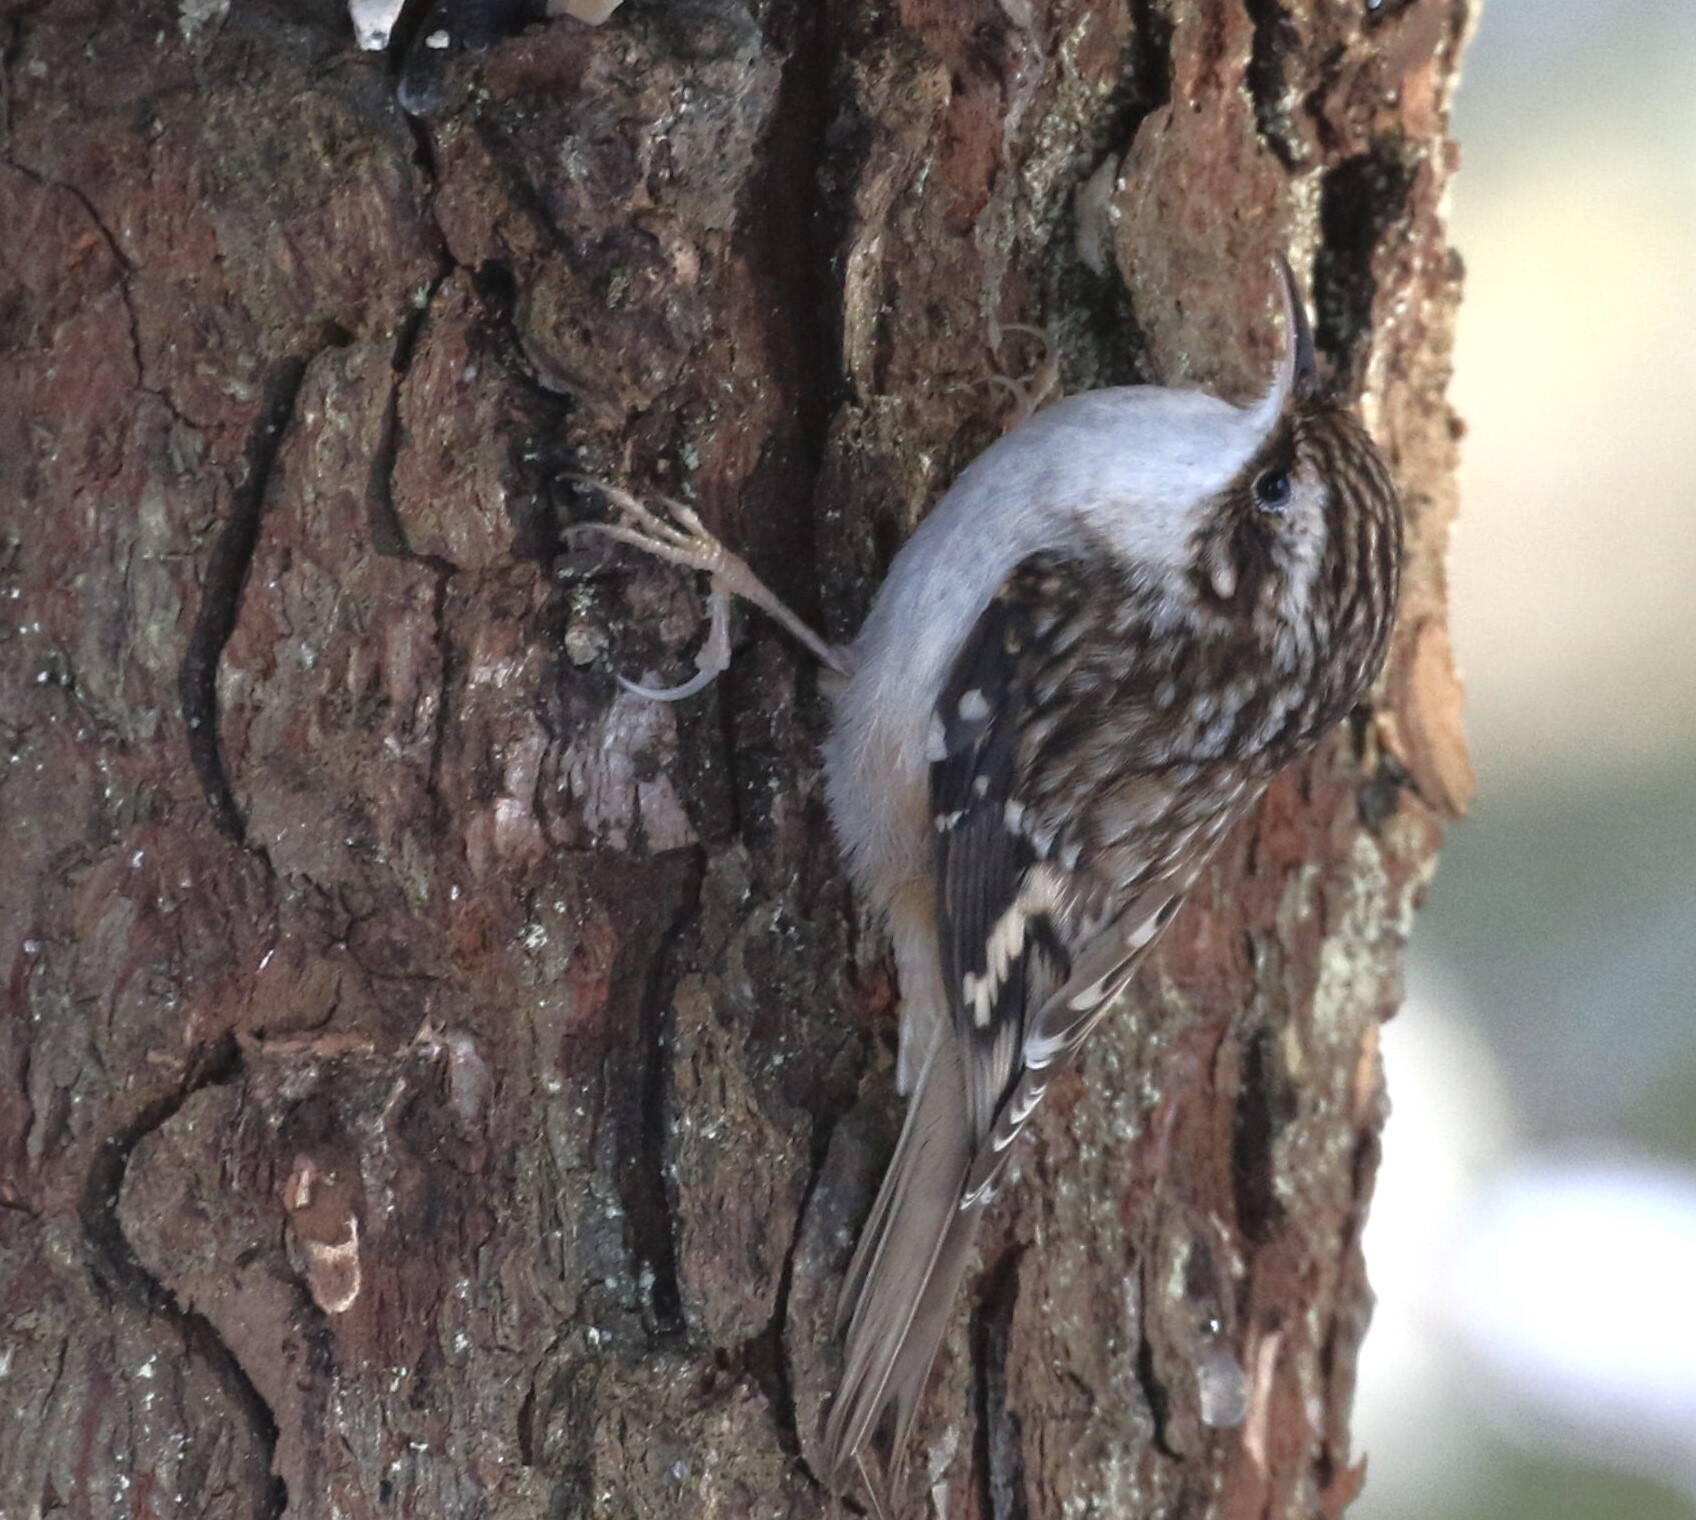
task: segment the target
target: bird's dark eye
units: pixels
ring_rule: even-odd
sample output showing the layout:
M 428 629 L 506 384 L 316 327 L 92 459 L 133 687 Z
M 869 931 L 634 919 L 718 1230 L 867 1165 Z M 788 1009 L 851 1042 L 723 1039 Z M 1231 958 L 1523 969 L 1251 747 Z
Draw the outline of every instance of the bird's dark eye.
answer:
M 1291 492 L 1290 476 L 1282 470 L 1273 470 L 1264 473 L 1255 480 L 1254 487 L 1256 499 L 1263 508 L 1275 511 L 1288 502 Z

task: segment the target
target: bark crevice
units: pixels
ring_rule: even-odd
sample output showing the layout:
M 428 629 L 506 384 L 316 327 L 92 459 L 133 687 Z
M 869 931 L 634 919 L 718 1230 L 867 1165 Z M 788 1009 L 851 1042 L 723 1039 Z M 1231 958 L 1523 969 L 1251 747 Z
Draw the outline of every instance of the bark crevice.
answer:
M 228 515 L 214 538 L 202 577 L 199 607 L 179 668 L 179 695 L 189 757 L 219 833 L 238 845 L 247 846 L 246 825 L 234 797 L 222 747 L 217 682 L 222 653 L 235 627 L 251 561 L 258 542 L 264 507 L 283 437 L 293 419 L 301 388 L 310 363 L 327 347 L 345 345 L 347 335 L 335 330 L 326 334 L 323 346 L 311 355 L 286 358 L 273 366 L 264 383 L 262 401 L 244 452 L 242 477 L 231 493 Z
M 1348 157 L 1326 171 L 1321 182 L 1319 208 L 1320 244 L 1313 274 L 1316 343 L 1332 357 L 1337 377 L 1350 379 L 1358 389 L 1364 361 L 1371 342 L 1377 289 L 1376 263 L 1387 230 L 1404 218 L 1415 174 L 1404 142 L 1378 137 L 1367 151 Z
M 190 1056 L 182 1076 L 173 1088 L 144 1105 L 130 1121 L 113 1131 L 97 1148 L 85 1182 L 78 1212 L 81 1232 L 89 1252 L 89 1272 L 96 1291 L 107 1300 L 169 1324 L 178 1334 L 186 1354 L 205 1366 L 245 1421 L 261 1457 L 253 1462 L 254 1513 L 258 1520 L 281 1520 L 288 1503 L 287 1484 L 272 1470 L 279 1436 L 275 1414 L 231 1348 L 204 1314 L 189 1306 L 143 1264 L 124 1231 L 118 1211 L 129 1164 L 138 1146 L 170 1121 L 194 1095 L 206 1089 L 239 1081 L 243 1070 L 242 1054 L 232 1032 L 206 1043 Z
M 1287 172 L 1298 170 L 1302 155 L 1291 127 L 1287 95 L 1286 59 L 1298 52 L 1301 38 L 1282 0 L 1243 0 L 1253 26 L 1253 41 L 1246 77 L 1259 135 Z
M 1021 1422 L 1007 1407 L 1007 1369 L 1011 1349 L 1012 1325 L 1019 1292 L 1019 1252 L 1009 1252 L 984 1282 L 981 1298 L 973 1318 L 971 1347 L 976 1425 L 975 1460 L 980 1488 L 988 1507 L 986 1520 L 1030 1520 L 1025 1485 Z
M 1291 1115 L 1292 1101 L 1280 1083 L 1274 1034 L 1265 1028 L 1251 1035 L 1243 1059 L 1241 1084 L 1235 1108 L 1232 1141 L 1232 1173 L 1237 1228 L 1248 1241 L 1260 1243 L 1270 1238 L 1284 1219 L 1284 1209 L 1276 1190 L 1275 1144 L 1280 1126 Z
M 794 1353 L 789 1334 L 790 1309 L 797 1255 L 808 1220 L 809 1211 L 826 1166 L 831 1140 L 843 1115 L 853 1106 L 849 1100 L 829 1109 L 814 1126 L 808 1175 L 796 1212 L 793 1228 L 786 1248 L 769 1325 L 757 1340 L 765 1343 L 760 1354 L 770 1362 L 770 1394 L 780 1440 L 811 1483 L 822 1490 L 823 1485 L 805 1458 L 795 1394 L 796 1383 Z
M 672 902 L 635 992 L 641 1065 L 635 1073 L 635 1102 L 618 1105 L 633 1120 L 624 1127 L 618 1171 L 621 1200 L 630 1228 L 631 1269 L 644 1299 L 650 1335 L 655 1342 L 676 1342 L 687 1330 L 678 1266 L 678 1220 L 667 1165 L 672 1016 L 670 1005 L 677 980 L 676 957 L 699 913 L 705 866 L 698 852 L 690 852 L 684 880 L 673 879 Z
M 1138 1336 L 1134 1367 L 1135 1375 L 1143 1396 L 1150 1422 L 1152 1447 L 1161 1457 L 1174 1462 L 1180 1460 L 1180 1453 L 1172 1446 L 1169 1434 L 1169 1421 L 1171 1410 L 1171 1395 L 1161 1377 L 1156 1363 L 1155 1350 L 1148 1328 L 1150 1297 L 1148 1274 L 1143 1272 L 1141 1288 L 1142 1306 L 1138 1315 Z
M 368 524 L 372 546 L 377 554 L 421 563 L 439 571 L 451 572 L 454 567 L 438 556 L 417 554 L 412 548 L 393 500 L 393 476 L 401 446 L 400 402 L 416 349 L 437 295 L 450 270 L 440 271 L 416 302 L 410 302 L 396 328 L 395 344 L 391 360 L 391 377 L 385 407 L 373 453 L 369 488 L 367 494 Z

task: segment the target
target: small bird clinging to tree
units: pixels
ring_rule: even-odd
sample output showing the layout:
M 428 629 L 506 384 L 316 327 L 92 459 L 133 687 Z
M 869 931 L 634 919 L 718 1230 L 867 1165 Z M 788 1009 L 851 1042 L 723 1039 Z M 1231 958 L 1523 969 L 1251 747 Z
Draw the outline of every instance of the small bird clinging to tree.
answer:
M 1270 390 L 1246 408 L 1195 391 L 1141 385 L 1076 394 L 1030 417 L 974 460 L 897 555 L 855 642 L 843 650 L 821 641 L 676 502 L 668 521 L 620 489 L 602 486 L 625 520 L 598 530 L 711 576 L 713 625 L 695 680 L 652 696 L 673 700 L 699 689 L 728 662 L 726 610 L 732 593 L 763 607 L 841 676 L 825 753 L 830 814 L 859 889 L 888 922 L 903 1001 L 897 1084 L 910 1095 L 904 1128 L 840 1291 L 843 1368 L 823 1437 L 831 1472 L 857 1468 L 878 1511 L 892 1510 L 911 1426 L 981 1221 L 1016 1141 L 1050 1085 L 1115 1002 L 1221 839 L 1284 766 L 1307 751 L 1361 699 L 1380 670 L 1394 616 L 1401 554 L 1401 512 L 1384 460 L 1352 411 L 1322 391 L 1300 291 L 1284 263 L 1286 348 Z

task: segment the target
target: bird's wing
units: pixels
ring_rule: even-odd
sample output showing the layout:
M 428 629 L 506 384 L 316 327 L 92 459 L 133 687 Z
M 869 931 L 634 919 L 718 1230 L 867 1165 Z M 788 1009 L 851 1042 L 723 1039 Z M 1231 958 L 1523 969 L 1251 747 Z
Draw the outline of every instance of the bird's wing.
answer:
M 1079 595 L 1068 562 L 1040 556 L 1017 567 L 964 644 L 937 706 L 941 757 L 932 762 L 932 801 L 937 830 L 938 936 L 954 1036 L 961 1053 L 973 1155 L 964 1192 L 968 1199 L 991 1185 L 1058 1068 L 1063 1068 L 1117 996 L 1176 905 L 1183 852 L 1167 849 L 1172 833 L 1158 818 L 1110 852 L 1096 850 L 1090 814 L 1125 778 L 1108 766 L 1097 791 L 1087 787 L 1063 807 L 1039 800 L 1031 785 L 1039 732 L 1056 727 L 1057 713 L 1079 706 L 1096 598 Z M 1136 722 L 1132 701 L 1118 715 L 1126 727 Z
M 1109 971 L 1115 991 L 1146 941 L 1125 929 L 1148 887 L 1105 894 L 1057 834 L 1020 803 L 1032 727 L 1064 681 L 1055 680 L 1080 638 L 1062 566 L 1045 557 L 1016 568 L 963 645 L 935 710 L 930 783 L 936 832 L 937 932 L 951 1021 L 918 1080 L 902 1135 L 844 1281 L 838 1319 L 847 1326 L 842 1377 L 824 1432 L 827 1464 L 834 1471 L 858 1460 L 876 1502 L 887 1508 L 899 1476 L 909 1429 L 1008 1147 L 1040 1100 L 1057 1062 L 1069 1055 L 1112 998 L 1070 1017 L 1067 1002 Z M 863 1451 L 888 1416 L 892 1460 L 875 1475 Z M 1028 1054 L 1035 1039 L 1047 1054 L 1035 1069 Z M 1100 946 L 1118 941 L 1110 958 Z
M 954 1037 L 961 1051 L 969 1127 L 974 1148 L 987 1139 L 1008 1087 L 1020 1067 L 1028 1013 L 1040 1007 L 1069 974 L 1070 958 L 1061 933 L 1069 895 L 1067 874 L 1040 849 L 1019 803 L 1022 738 L 1032 710 L 1034 682 L 1049 657 L 1048 641 L 1040 637 L 1040 608 L 1013 590 L 1025 583 L 1017 574 L 983 612 L 959 655 L 935 709 L 933 738 L 941 738 L 931 768 L 931 804 L 937 835 L 935 861 L 939 952 Z

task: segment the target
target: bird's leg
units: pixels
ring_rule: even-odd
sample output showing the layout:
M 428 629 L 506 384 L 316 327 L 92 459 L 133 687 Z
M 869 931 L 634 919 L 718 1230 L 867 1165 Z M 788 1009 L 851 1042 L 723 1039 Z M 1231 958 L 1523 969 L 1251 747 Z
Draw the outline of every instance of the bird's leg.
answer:
M 576 482 L 602 492 L 621 514 L 619 524 L 578 524 L 571 532 L 592 532 L 634 546 L 668 563 L 707 573 L 710 577 L 709 604 L 711 623 L 708 638 L 696 657 L 697 675 L 671 688 L 648 688 L 618 677 L 625 689 L 656 700 L 675 701 L 695 694 L 730 665 L 728 614 L 730 598 L 739 595 L 765 612 L 786 629 L 830 670 L 845 678 L 852 670 L 848 650 L 827 643 L 770 591 L 741 558 L 727 549 L 704 525 L 690 506 L 667 497 L 655 498 L 665 508 L 664 515 L 629 492 L 603 481 L 581 478 Z
M 1028 337 L 1038 342 L 1041 356 L 1035 366 L 1018 377 L 999 372 L 990 376 L 990 383 L 1011 397 L 1012 408 L 1006 430 L 1010 432 L 1024 423 L 1056 395 L 1060 387 L 1058 352 L 1046 328 L 1023 324 L 999 324 L 992 334 L 992 347 L 999 358 L 1002 350 L 1002 339 L 1008 332 Z

